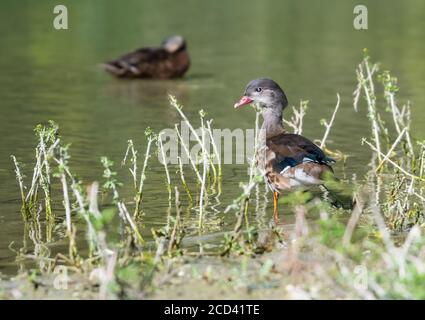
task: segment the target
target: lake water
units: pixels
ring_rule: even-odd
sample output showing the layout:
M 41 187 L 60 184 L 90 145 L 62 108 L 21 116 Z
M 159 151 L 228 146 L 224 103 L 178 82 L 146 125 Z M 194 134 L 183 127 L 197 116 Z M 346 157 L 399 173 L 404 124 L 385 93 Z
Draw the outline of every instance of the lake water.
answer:
M 20 213 L 19 193 L 10 156 L 14 153 L 20 162 L 27 163 L 24 172 L 30 177 L 35 143 L 33 129 L 36 124 L 51 119 L 59 123 L 64 140 L 71 143 L 71 168 L 87 183 L 100 178 L 103 170 L 99 160 L 104 154 L 119 164 L 124 155 L 127 140 L 131 137 L 142 154 L 145 146 L 144 129 L 149 126 L 156 131 L 173 127 L 179 120 L 178 113 L 168 105 L 167 92 L 175 95 L 191 119 L 196 119 L 201 108 L 214 120 L 214 128 L 253 128 L 254 114 L 251 108 L 235 111 L 233 106 L 249 80 L 263 76 L 274 78 L 284 89 L 291 105 L 298 105 L 300 99 L 310 100 L 303 133 L 311 139 L 320 139 L 325 131 L 319 122 L 323 118 L 329 119 L 335 105 L 337 91 L 341 96 L 341 106 L 331 133 L 329 147 L 350 154 L 346 174 L 362 176 L 367 169 L 369 150 L 360 144 L 361 136 L 369 136 L 369 125 L 363 108 L 358 114 L 352 110 L 352 95 L 356 82 L 354 69 L 362 57 L 362 49 L 368 47 L 373 59 L 398 76 L 401 89 L 399 95 L 402 101 L 409 99 L 413 104 L 413 135 L 419 139 L 425 138 L 425 58 L 425 1 L 362 1 L 369 9 L 369 30 L 357 31 L 353 28 L 353 9 L 358 1 L 184 1 L 97 1 L 59 1 L 68 7 L 70 30 L 58 31 L 52 27 L 54 1 L 16 1 L 2 0 L 0 6 L 0 274 L 16 273 L 15 254 L 8 246 L 18 249 L 23 244 L 24 228 Z M 183 34 L 187 40 L 193 64 L 184 79 L 172 81 L 130 81 L 113 79 L 97 65 L 142 45 L 156 45 L 169 34 Z M 149 237 L 150 227 L 164 225 L 167 206 L 163 168 L 153 161 L 148 175 L 143 208 L 146 227 L 145 236 Z M 239 182 L 246 180 L 246 165 L 229 165 L 225 167 L 222 202 L 225 207 L 240 193 Z M 227 230 L 232 226 L 234 215 L 229 213 L 220 229 Z M 127 185 L 131 175 L 121 167 L 119 179 Z M 131 200 L 129 190 L 123 188 L 122 195 Z M 335 171 L 341 175 L 341 164 L 336 164 Z M 60 202 L 55 207 L 61 212 Z

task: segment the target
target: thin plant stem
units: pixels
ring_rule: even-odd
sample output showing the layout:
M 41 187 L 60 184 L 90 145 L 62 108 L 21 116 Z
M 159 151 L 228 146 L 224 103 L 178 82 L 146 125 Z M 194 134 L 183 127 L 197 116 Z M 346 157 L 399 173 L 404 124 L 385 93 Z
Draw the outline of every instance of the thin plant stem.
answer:
M 159 134 L 158 139 L 158 146 L 161 156 L 164 168 L 166 174 L 167 188 L 169 194 L 168 199 L 170 202 L 171 200 L 171 191 L 172 193 L 171 186 L 171 180 L 169 172 L 166 158 L 164 149 L 163 147 L 161 134 Z
M 21 174 L 19 166 L 15 156 L 13 154 L 11 157 L 14 163 L 16 176 L 20 190 L 22 206 L 22 210 L 21 211 L 23 215 L 25 221 L 29 219 L 30 217 L 30 213 L 27 206 L 27 202 L 25 196 L 24 186 L 22 174 Z
M 399 134 L 399 135 L 388 151 L 383 158 L 376 168 L 376 172 L 378 172 L 381 168 L 385 162 L 391 155 L 393 151 L 400 141 L 403 136 L 407 131 L 407 130 L 406 126 Z
M 71 212 L 70 203 L 69 199 L 67 182 L 65 173 L 61 173 L 60 178 L 62 185 L 64 199 L 63 203 L 64 203 L 65 210 L 66 224 L 68 234 L 70 237 L 72 232 L 71 227 Z
M 185 190 L 189 198 L 189 201 L 192 202 L 192 196 L 189 188 L 186 182 L 184 174 L 183 166 L 181 158 L 178 156 L 177 156 L 179 167 L 179 171 L 180 177 L 183 187 Z
M 222 175 L 222 170 L 220 153 L 218 151 L 218 147 L 217 149 L 216 143 L 214 139 L 211 127 L 211 124 L 213 120 L 210 120 L 206 122 L 207 124 L 207 129 L 208 133 L 209 133 L 213 148 L 214 153 L 217 160 L 218 168 L 218 175 L 220 179 Z
M 202 178 L 197 167 L 192 158 L 188 149 L 188 148 L 184 142 L 178 129 L 177 125 L 176 124 L 175 129 L 181 144 L 186 154 L 193 169 L 196 175 L 199 182 L 202 183 Z
M 146 149 L 144 161 L 139 181 L 139 187 L 136 196 L 136 204 L 134 214 L 133 216 L 136 218 L 140 211 L 140 206 L 142 201 L 143 195 L 143 190 L 144 182 L 146 177 L 145 172 L 147 167 L 148 161 L 150 157 L 150 153 L 151 145 L 154 139 L 152 137 L 148 137 L 148 143 Z
M 371 72 L 368 63 L 367 58 L 359 65 L 357 72 L 358 80 L 362 86 L 364 91 L 367 102 L 368 108 L 368 112 L 372 125 L 372 130 L 375 144 L 378 151 L 378 157 L 379 163 L 381 160 L 381 146 L 379 134 L 379 125 L 377 120 L 376 103 L 374 93 L 372 77 L 373 72 Z M 365 65 L 367 69 L 368 75 L 368 82 L 364 75 L 363 69 L 363 65 Z
M 203 170 L 201 185 L 200 195 L 199 210 L 199 222 L 198 224 L 199 230 L 202 230 L 203 223 L 205 194 L 206 190 L 206 178 L 209 165 L 208 160 L 208 156 L 206 152 L 205 145 L 204 146 L 205 142 L 206 131 L 205 129 L 202 125 L 201 128 L 202 140 L 201 142 L 204 147 L 202 148 Z
M 333 113 L 331 119 L 329 123 L 328 124 L 325 120 L 324 124 L 326 128 L 326 130 L 320 144 L 320 148 L 323 148 L 325 145 L 325 143 L 329 134 L 335 118 L 337 112 L 339 108 L 340 102 L 340 96 L 338 92 L 337 94 L 337 102 Z
M 414 179 L 425 181 L 425 179 L 422 178 L 414 175 L 408 172 L 396 163 L 390 159 L 388 157 L 386 161 L 387 161 L 402 172 L 406 175 Z M 377 148 L 370 143 L 365 139 L 363 141 L 374 151 L 378 153 L 382 156 L 386 156 L 381 152 L 379 152 Z

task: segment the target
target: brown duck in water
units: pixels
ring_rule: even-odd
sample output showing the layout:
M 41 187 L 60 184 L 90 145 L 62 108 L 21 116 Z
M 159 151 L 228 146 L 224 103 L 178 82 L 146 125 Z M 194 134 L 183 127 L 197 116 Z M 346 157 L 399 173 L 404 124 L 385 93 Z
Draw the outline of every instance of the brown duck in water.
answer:
M 247 85 L 243 97 L 235 104 L 235 108 L 252 103 L 257 103 L 261 108 L 262 115 L 264 120 L 262 127 L 262 133 L 266 140 L 261 143 L 263 147 L 258 149 L 256 157 L 257 161 L 257 166 L 265 178 L 266 182 L 274 193 L 274 218 L 277 223 L 278 220 L 278 199 L 281 192 L 295 188 L 306 186 L 320 185 L 324 184 L 324 177 L 326 173 L 333 175 L 333 171 L 330 165 L 334 160 L 326 156 L 322 150 L 312 142 L 303 136 L 286 132 L 282 123 L 282 115 L 283 109 L 288 105 L 286 95 L 277 83 L 270 79 L 265 78 L 261 78 L 252 81 Z
M 188 69 L 190 64 L 190 59 L 187 50 L 187 46 L 183 37 L 179 36 L 171 36 L 163 41 L 161 47 L 149 48 L 144 48 L 138 49 L 117 59 L 104 64 L 105 69 L 116 77 L 125 78 L 154 78 L 165 79 L 182 77 Z

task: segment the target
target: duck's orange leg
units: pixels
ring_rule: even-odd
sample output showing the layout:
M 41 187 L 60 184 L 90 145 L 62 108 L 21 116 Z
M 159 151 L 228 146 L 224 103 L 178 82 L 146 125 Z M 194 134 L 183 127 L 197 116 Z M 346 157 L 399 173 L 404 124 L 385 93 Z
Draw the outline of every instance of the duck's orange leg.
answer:
M 278 211 L 278 204 L 279 194 L 278 192 L 274 192 L 273 194 L 274 198 L 274 215 L 273 213 L 275 223 L 277 224 L 279 222 Z

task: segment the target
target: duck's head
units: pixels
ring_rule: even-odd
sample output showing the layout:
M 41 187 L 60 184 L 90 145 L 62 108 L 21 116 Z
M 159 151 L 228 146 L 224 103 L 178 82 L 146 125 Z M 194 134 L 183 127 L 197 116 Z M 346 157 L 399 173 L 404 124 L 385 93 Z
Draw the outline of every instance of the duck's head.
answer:
M 186 44 L 185 40 L 182 36 L 178 35 L 174 35 L 167 38 L 162 42 L 162 46 L 167 52 L 171 53 L 175 53 L 179 51 L 183 50 L 186 48 Z
M 240 99 L 234 106 L 236 108 L 242 107 L 242 106 L 253 103 L 257 103 L 261 108 L 279 108 L 281 112 L 281 110 L 287 106 L 288 102 L 285 94 L 281 88 L 276 82 L 271 79 L 267 78 L 261 78 L 250 81 L 248 84 L 243 95 Z

